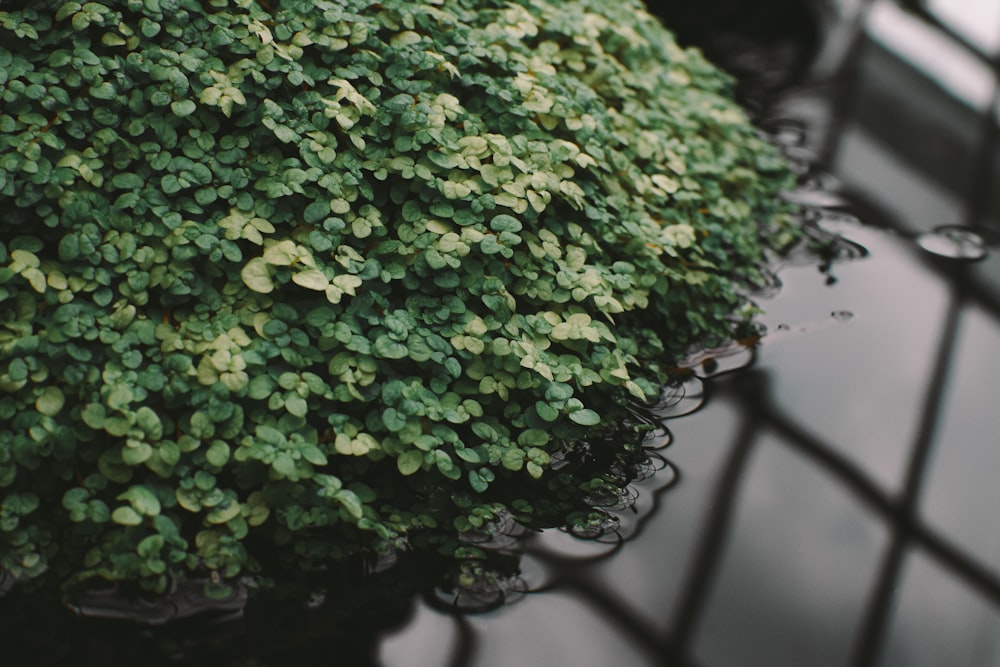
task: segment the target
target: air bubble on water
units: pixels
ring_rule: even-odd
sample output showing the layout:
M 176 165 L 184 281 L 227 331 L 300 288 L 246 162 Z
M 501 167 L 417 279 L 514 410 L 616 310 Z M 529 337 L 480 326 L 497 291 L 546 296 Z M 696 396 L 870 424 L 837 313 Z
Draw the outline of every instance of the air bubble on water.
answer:
M 932 231 L 918 236 L 916 240 L 918 246 L 928 253 L 943 258 L 967 261 L 979 260 L 986 256 L 987 252 L 986 243 L 980 235 L 966 228 L 958 226 L 942 226 L 936 228 Z

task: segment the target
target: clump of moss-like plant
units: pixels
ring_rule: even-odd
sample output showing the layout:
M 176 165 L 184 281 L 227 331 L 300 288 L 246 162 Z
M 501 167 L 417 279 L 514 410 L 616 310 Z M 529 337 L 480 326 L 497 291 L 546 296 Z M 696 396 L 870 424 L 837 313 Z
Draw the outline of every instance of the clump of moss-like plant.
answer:
M 765 250 L 795 234 L 777 196 L 789 173 L 730 97 L 732 81 L 693 51 L 684 49 L 635 0 L 108 0 L 84 2 L 6 0 L 0 14 L 0 565 L 19 578 L 49 577 L 70 586 L 110 580 L 161 593 L 179 578 L 271 577 L 290 568 L 307 571 L 358 556 L 427 546 L 473 560 L 481 554 L 461 538 L 507 514 L 533 527 L 582 516 L 586 497 L 617 481 L 606 473 L 635 455 L 635 441 L 621 433 L 629 402 L 654 397 L 673 362 L 693 345 L 728 340 L 755 310 L 740 290 L 757 280 Z

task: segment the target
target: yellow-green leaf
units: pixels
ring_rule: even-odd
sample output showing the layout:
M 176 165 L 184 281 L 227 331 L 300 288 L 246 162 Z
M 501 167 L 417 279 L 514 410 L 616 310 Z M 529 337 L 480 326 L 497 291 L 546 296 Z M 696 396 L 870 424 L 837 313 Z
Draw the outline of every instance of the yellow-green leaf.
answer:
M 260 258 L 253 258 L 241 269 L 241 277 L 244 283 L 253 291 L 265 294 L 272 292 L 274 288 L 270 273 L 270 269 L 267 262 Z
M 57 387 L 49 385 L 35 401 L 36 410 L 40 413 L 49 416 L 53 416 L 61 410 L 65 403 L 65 397 L 62 391 Z
M 112 521 L 120 525 L 129 526 L 133 526 L 140 525 L 143 520 L 141 515 L 132 508 L 126 506 L 117 508 L 112 514 L 111 517 Z
M 397 467 L 400 473 L 404 475 L 412 475 L 422 466 L 424 458 L 423 452 L 413 449 L 411 449 L 400 455 L 397 460 Z
M 317 269 L 309 269 L 297 273 L 292 276 L 292 281 L 297 284 L 308 289 L 319 291 L 325 291 L 330 284 L 328 279 L 324 273 Z

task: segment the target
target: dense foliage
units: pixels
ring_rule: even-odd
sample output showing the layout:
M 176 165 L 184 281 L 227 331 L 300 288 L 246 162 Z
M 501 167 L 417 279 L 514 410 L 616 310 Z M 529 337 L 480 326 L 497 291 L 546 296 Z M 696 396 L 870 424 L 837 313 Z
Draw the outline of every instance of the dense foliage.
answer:
M 775 194 L 788 183 L 783 164 L 730 99 L 731 81 L 694 51 L 683 50 L 635 0 L 110 0 L 83 2 L 6 0 L 0 17 L 0 565 L 25 580 L 48 572 L 60 582 L 123 581 L 161 592 L 175 576 L 272 576 L 290 565 L 307 570 L 356 555 L 431 545 L 473 560 L 479 553 L 459 539 L 508 511 L 527 525 L 588 520 L 577 512 L 636 449 L 621 427 L 629 403 L 655 396 L 673 361 L 693 346 L 726 340 L 754 311 L 740 288 L 756 281 L 765 248 L 794 233 Z

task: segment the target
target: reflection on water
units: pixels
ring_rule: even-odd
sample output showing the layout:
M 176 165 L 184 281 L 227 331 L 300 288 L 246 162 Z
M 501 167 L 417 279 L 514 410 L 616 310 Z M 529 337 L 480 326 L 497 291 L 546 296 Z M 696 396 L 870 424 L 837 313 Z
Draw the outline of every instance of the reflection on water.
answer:
M 665 385 L 658 400 L 646 407 L 651 414 L 661 419 L 676 418 L 693 412 L 702 406 L 705 399 L 704 386 L 701 378 L 691 374 L 691 376 Z

